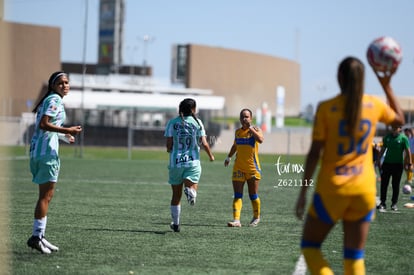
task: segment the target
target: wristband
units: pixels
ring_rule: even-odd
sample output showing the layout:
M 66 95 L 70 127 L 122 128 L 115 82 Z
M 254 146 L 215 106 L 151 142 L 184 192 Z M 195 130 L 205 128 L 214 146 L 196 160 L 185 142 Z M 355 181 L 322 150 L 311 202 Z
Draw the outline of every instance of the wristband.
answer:
M 62 133 L 58 133 L 58 139 L 64 141 L 66 143 L 70 144 L 70 140 L 66 135 Z
M 227 157 L 225 161 L 228 162 L 232 161 L 231 160 L 231 157 Z

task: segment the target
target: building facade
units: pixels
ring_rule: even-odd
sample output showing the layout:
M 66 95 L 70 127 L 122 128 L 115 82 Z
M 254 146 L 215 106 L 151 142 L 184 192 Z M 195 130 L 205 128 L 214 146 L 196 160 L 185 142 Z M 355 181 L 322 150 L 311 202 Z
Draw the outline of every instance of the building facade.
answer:
M 51 27 L 12 23 L 0 21 L 0 61 L 0 116 L 20 116 L 22 112 L 30 112 L 33 106 L 50 74 L 61 69 L 60 52 L 61 48 L 60 41 L 60 37 L 61 33 L 59 28 Z
M 287 116 L 297 116 L 300 112 L 301 103 L 300 98 L 300 65 L 296 62 L 272 56 L 230 49 L 190 44 L 187 47 L 186 79 L 185 83 L 187 87 L 192 88 L 212 89 L 215 94 L 226 98 L 226 115 L 237 117 L 242 108 L 249 108 L 254 111 L 262 106 L 264 102 L 267 103 L 269 110 L 274 114 L 276 113 L 277 101 L 276 92 L 279 86 L 285 89 L 284 108 L 283 112 Z

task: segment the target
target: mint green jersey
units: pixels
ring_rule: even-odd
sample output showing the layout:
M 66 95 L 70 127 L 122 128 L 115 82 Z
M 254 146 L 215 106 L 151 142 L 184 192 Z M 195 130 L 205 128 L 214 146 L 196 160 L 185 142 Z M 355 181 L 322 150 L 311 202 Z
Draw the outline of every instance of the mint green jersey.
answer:
M 59 147 L 58 132 L 53 132 L 47 131 L 40 129 L 39 125 L 41 118 L 45 115 L 49 116 L 50 118 L 49 122 L 57 126 L 62 126 L 66 116 L 62 99 L 57 93 L 52 93 L 44 99 L 42 104 L 38 107 L 36 115 L 36 120 L 34 129 L 34 133 L 31 141 L 30 154 L 30 158 L 36 158 L 53 155 L 58 156 Z
M 199 166 L 200 164 L 200 149 L 199 142 L 201 137 L 206 135 L 204 127 L 200 119 L 195 120 L 192 116 L 185 116 L 183 121 L 182 117 L 177 117 L 168 121 L 164 136 L 173 138 L 173 144 L 171 154 L 170 152 L 169 168 L 175 168 Z

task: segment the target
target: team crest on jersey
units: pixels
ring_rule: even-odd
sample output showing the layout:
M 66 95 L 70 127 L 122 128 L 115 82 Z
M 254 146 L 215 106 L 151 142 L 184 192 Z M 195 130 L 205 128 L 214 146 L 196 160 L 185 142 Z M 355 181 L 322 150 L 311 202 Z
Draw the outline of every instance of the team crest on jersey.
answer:
M 58 110 L 57 109 L 57 106 L 55 105 L 51 105 L 49 108 L 49 110 L 54 111 Z

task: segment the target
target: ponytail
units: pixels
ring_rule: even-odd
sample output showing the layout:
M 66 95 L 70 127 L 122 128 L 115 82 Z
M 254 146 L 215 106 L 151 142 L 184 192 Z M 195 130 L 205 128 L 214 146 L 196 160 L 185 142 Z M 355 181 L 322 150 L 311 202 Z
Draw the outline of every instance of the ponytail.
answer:
M 183 121 L 184 123 L 184 116 L 189 116 L 191 115 L 200 127 L 201 128 L 200 122 L 198 120 L 194 113 L 194 111 L 196 108 L 196 102 L 195 100 L 190 98 L 187 98 L 180 102 L 179 109 L 179 114 L 181 118 Z
M 339 67 L 338 72 L 338 80 L 341 90 L 341 94 L 345 96 L 344 116 L 346 123 L 348 132 L 352 135 L 354 135 L 357 133 L 361 115 L 362 105 L 362 99 L 364 91 L 364 66 L 362 62 L 358 59 L 352 57 L 348 57 L 342 61 Z

